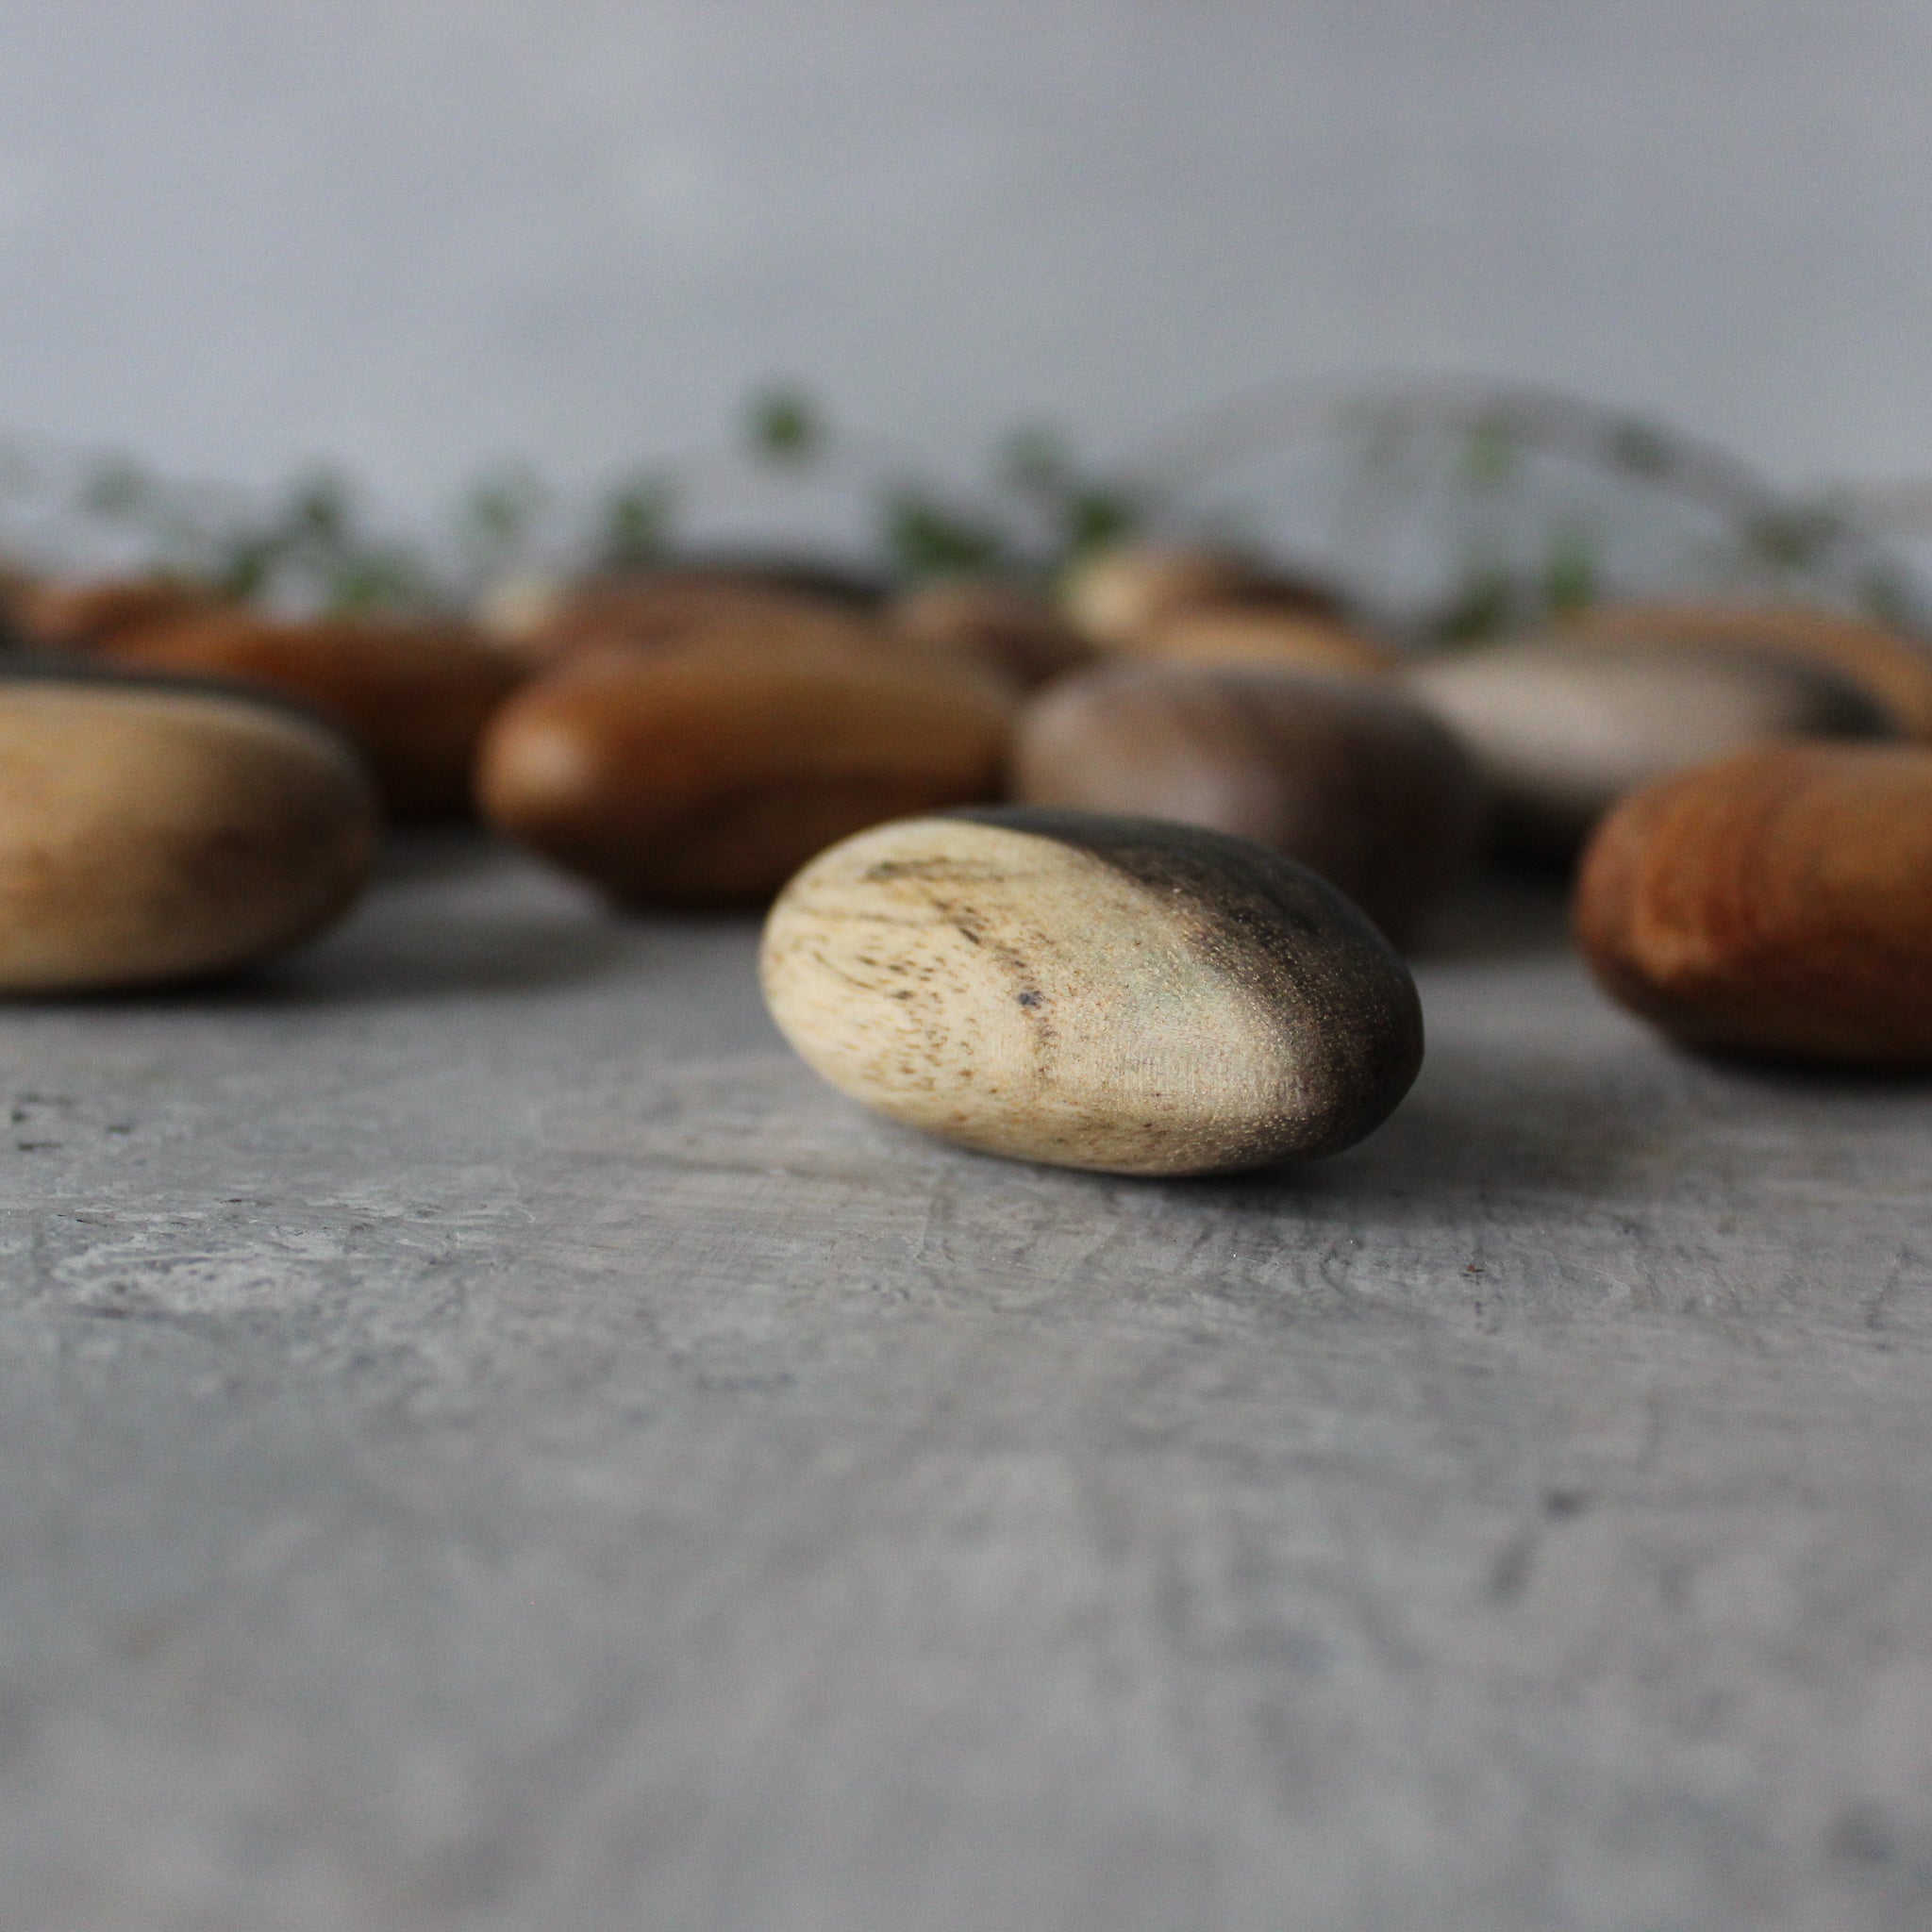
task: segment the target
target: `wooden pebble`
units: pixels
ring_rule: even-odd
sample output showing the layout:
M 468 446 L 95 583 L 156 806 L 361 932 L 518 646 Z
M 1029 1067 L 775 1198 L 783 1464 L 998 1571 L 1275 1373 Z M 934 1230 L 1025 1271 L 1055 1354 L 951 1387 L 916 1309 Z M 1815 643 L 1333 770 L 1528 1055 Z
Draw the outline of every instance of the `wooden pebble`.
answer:
M 1659 781 L 1625 800 L 1601 825 L 1583 861 L 1574 903 L 1577 937 L 1597 977 L 1617 999 L 1688 1045 L 1763 1057 L 1870 1068 L 1932 1069 L 1932 751 L 1916 746 L 1813 744 L 1757 749 Z
M 175 577 L 153 576 L 75 581 L 58 579 L 24 582 L 13 589 L 7 601 L 12 624 L 26 643 L 50 651 L 89 650 L 146 626 L 223 608 L 225 601 L 205 585 Z
M 506 592 L 491 617 L 495 637 L 521 662 L 541 668 L 583 652 L 619 646 L 649 651 L 709 641 L 771 650 L 885 647 L 891 641 L 874 612 L 853 599 L 797 585 L 780 576 L 743 569 L 691 568 L 621 574 L 554 588 L 548 598 L 525 587 L 515 601 Z
M 1783 658 L 1683 648 L 1612 648 L 1537 641 L 1498 644 L 1424 660 L 1408 673 L 1408 688 L 1465 740 L 1495 798 L 1497 832 L 1505 845 L 1542 858 L 1568 858 L 1617 798 L 1657 776 L 1769 739 L 1880 735 L 1890 721 L 1862 692 L 1826 670 Z
M 897 631 L 918 649 L 963 658 L 1024 691 L 1032 691 L 1094 658 L 1094 649 L 1049 603 L 1014 585 L 995 581 L 965 580 L 924 585 L 902 594 L 888 613 Z
M 1334 617 L 1338 610 L 1337 599 L 1318 585 L 1270 574 L 1241 554 L 1208 545 L 1134 541 L 1110 546 L 1074 564 L 1063 582 L 1062 601 L 1070 620 L 1080 632 L 1104 648 L 1127 648 L 1161 621 L 1182 608 L 1207 605 L 1249 604 L 1304 616 Z
M 280 705 L 170 683 L 12 675 L 0 681 L 0 994 L 58 994 L 142 986 L 221 973 L 281 951 L 316 932 L 348 908 L 368 875 L 378 840 L 378 807 L 358 757 L 330 726 Z
M 1386 676 L 1397 668 L 1396 656 L 1376 639 L 1335 617 L 1257 603 L 1224 602 L 1184 606 L 1155 621 L 1124 647 L 1141 656 L 1170 662 L 1302 669 L 1371 677 Z
M 1142 1176 L 1241 1170 L 1337 1152 L 1379 1125 L 1411 1085 L 1423 1057 L 1422 1019 L 1414 987 L 1399 957 L 1352 904 L 1310 872 L 1249 841 L 1160 821 L 1008 807 L 908 819 L 863 833 L 820 856 L 787 886 L 766 923 L 760 968 L 766 1002 L 786 1040 L 836 1089 L 890 1117 L 981 1152 Z
M 1398 945 L 1406 942 L 1474 857 L 1486 816 L 1483 788 L 1471 760 L 1448 729 L 1396 688 L 1348 677 L 1115 661 L 1062 679 L 1024 707 L 1015 733 L 1014 795 L 1024 802 L 1167 818 L 1255 840 L 1313 869 L 1354 900 Z
M 106 640 L 102 652 L 111 659 L 158 672 L 179 672 L 249 682 L 299 698 L 339 724 L 364 750 L 388 811 L 411 819 L 457 816 L 469 808 L 475 751 L 486 721 L 520 680 L 523 674 L 463 629 L 433 624 L 376 619 L 275 622 L 240 610 L 139 628 Z
M 621 649 L 579 656 L 526 688 L 493 721 L 479 763 L 479 801 L 491 823 L 628 905 L 723 906 L 763 903 L 815 852 L 862 827 L 908 812 L 991 797 L 998 785 L 1010 722 L 1010 694 L 975 672 L 894 654 L 835 651 L 772 656 L 755 648 L 708 648 L 644 654 Z
M 1857 687 L 1887 711 L 1899 733 L 1932 741 L 1932 646 L 1891 626 L 1844 611 L 1807 604 L 1740 602 L 1733 604 L 1632 602 L 1596 605 L 1570 619 L 1557 636 L 1603 646 L 1687 647 L 1702 651 L 1779 657 L 1813 665 Z

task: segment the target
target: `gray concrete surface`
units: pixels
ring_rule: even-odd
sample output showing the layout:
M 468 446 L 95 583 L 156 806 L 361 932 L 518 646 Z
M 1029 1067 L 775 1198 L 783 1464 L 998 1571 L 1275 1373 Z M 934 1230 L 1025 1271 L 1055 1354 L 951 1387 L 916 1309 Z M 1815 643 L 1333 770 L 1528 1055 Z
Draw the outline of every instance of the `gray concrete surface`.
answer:
M 1932 1133 L 1925 1089 L 1721 1071 L 1674 1057 L 1601 1004 L 1535 922 L 1472 924 L 1424 975 L 1432 1055 L 1412 1101 L 1364 1147 L 1317 1171 L 1228 1182 L 1131 1185 L 962 1156 L 859 1116 L 785 1056 L 757 1007 L 748 924 L 608 922 L 569 887 L 479 848 L 418 847 L 355 924 L 296 963 L 226 992 L 0 1014 L 8 1118 L 0 1198 L 0 1913 L 10 1931 L 651 1927 L 653 1932 L 1125 1932 L 1921 1927 L 1932 1920 Z

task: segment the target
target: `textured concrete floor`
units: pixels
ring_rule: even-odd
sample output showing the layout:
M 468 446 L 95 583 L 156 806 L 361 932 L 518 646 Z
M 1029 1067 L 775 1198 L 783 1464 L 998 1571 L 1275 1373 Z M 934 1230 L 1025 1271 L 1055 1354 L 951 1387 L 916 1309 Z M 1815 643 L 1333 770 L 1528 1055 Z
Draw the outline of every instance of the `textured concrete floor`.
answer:
M 417 847 L 350 928 L 245 989 L 0 1014 L 8 1127 L 0 1167 L 0 1924 L 31 1932 L 463 1927 L 732 1932 L 1274 1932 L 1921 1928 L 1932 1920 L 1932 1100 L 1925 1088 L 1725 1072 L 1674 1057 L 1602 1005 L 1536 924 L 1482 923 L 1423 974 L 1431 1058 L 1413 1099 L 1372 1142 L 1318 1171 L 1222 1183 L 1125 1184 L 958 1155 L 858 1115 L 785 1056 L 757 1007 L 748 924 L 614 923 L 534 869 L 458 844 Z

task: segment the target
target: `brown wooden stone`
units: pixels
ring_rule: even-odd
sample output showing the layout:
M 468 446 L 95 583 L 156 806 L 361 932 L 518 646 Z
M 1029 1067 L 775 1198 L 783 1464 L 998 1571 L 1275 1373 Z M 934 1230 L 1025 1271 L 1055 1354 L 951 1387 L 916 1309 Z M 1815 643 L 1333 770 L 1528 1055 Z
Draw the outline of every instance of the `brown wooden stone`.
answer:
M 327 924 L 354 900 L 369 871 L 377 841 L 377 806 L 357 754 L 332 728 L 285 707 L 182 685 L 47 677 L 0 679 L 0 993 L 62 993 L 143 986 L 229 970 L 289 947 Z
M 1916 746 L 1803 746 L 1758 749 L 1666 779 L 1629 797 L 1601 826 L 1582 864 L 1575 902 L 1576 933 L 1594 972 L 1615 997 L 1687 1044 L 1755 1055 L 1871 1067 L 1932 1068 L 1932 752 Z
M 474 754 L 484 724 L 523 675 L 508 660 L 460 627 L 394 619 L 336 619 L 283 623 L 235 610 L 142 627 L 107 639 L 101 649 L 113 659 L 153 671 L 191 673 L 250 682 L 300 698 L 340 724 L 364 750 L 387 809 L 400 818 L 458 816 L 469 808 Z
M 862 827 L 904 813 L 990 797 L 999 783 L 1011 706 L 1005 689 L 966 669 L 878 651 L 765 652 L 751 646 L 643 652 L 617 649 L 581 655 L 527 688 L 501 712 L 487 737 L 479 767 L 479 800 L 497 826 L 626 903 L 706 906 L 761 903 L 818 850 Z
M 1312 868 L 1357 902 L 1395 942 L 1404 944 L 1473 858 L 1486 815 L 1482 784 L 1460 743 L 1433 716 L 1393 686 L 1310 674 L 1114 661 L 1060 680 L 1024 708 L 1015 736 L 1014 794 L 1024 802 L 1157 816 L 1250 838 Z

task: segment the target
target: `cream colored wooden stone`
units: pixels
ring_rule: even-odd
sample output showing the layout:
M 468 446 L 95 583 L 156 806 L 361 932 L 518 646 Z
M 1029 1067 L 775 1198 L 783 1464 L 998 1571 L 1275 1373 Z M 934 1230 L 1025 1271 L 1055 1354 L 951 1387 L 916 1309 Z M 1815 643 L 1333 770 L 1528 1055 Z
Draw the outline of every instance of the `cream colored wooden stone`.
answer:
M 1247 841 L 1158 822 L 1072 812 L 1009 810 L 903 820 L 847 840 L 808 865 L 782 894 L 765 928 L 760 978 L 775 1024 L 810 1065 L 839 1090 L 892 1117 L 969 1147 L 1056 1164 L 1141 1174 L 1208 1173 L 1337 1150 L 1377 1125 L 1410 1084 L 1421 1058 L 1421 1019 L 1407 970 L 1361 913 L 1312 874 Z
M 1464 738 L 1496 797 L 1499 829 L 1509 841 L 1558 854 L 1571 852 L 1603 813 L 1627 791 L 1674 771 L 1773 740 L 1824 735 L 1870 736 L 1887 730 L 1888 719 L 1863 692 L 1830 671 L 1792 659 L 1680 647 L 1650 649 L 1532 641 L 1507 643 L 1424 661 L 1408 675 L 1409 689 Z
M 377 807 L 360 761 L 329 728 L 275 706 L 193 690 L 51 679 L 0 682 L 0 993 L 59 993 L 158 983 L 229 969 L 293 944 L 325 924 L 352 902 L 372 865 L 377 836 Z

